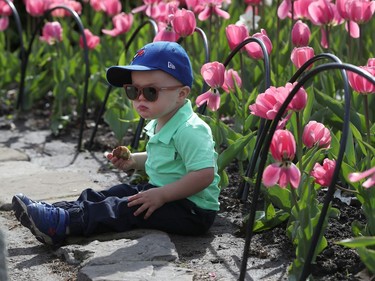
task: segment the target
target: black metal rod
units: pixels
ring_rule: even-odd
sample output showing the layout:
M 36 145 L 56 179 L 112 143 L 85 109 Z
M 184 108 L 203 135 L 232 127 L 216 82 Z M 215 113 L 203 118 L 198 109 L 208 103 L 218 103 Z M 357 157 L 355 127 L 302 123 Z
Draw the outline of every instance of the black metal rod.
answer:
M 271 125 L 269 132 L 266 137 L 260 158 L 260 162 L 254 192 L 255 196 L 259 196 L 262 177 L 265 166 L 267 155 L 273 135 L 276 129 L 278 123 L 292 99 L 301 87 L 310 79 L 322 71 L 333 69 L 348 69 L 361 75 L 371 82 L 375 84 L 375 78 L 371 76 L 358 67 L 352 65 L 335 62 L 336 63 L 328 63 L 318 66 L 306 74 L 294 87 L 279 110 Z M 320 236 L 324 220 L 326 216 L 329 204 L 332 200 L 335 189 L 335 185 L 345 149 L 347 139 L 349 123 L 349 118 L 348 114 L 350 111 L 350 101 L 348 97 L 345 102 L 345 110 L 343 134 L 340 144 L 340 149 L 332 179 L 318 222 L 313 235 L 310 249 L 312 249 L 306 258 L 304 267 L 308 266 L 300 280 L 305 280 L 310 273 L 309 271 L 311 262 L 316 245 Z M 240 275 L 240 280 L 243 281 L 246 273 L 248 254 L 251 240 L 253 233 L 253 224 L 255 219 L 256 209 L 255 204 L 252 204 L 247 225 L 246 233 L 246 237 Z M 342 72 L 344 80 L 347 82 L 346 73 Z M 348 88 L 346 84 L 345 91 L 348 92 Z M 346 93 L 347 97 L 350 94 Z
M 24 85 L 25 75 L 29 56 L 31 52 L 32 46 L 33 43 L 38 31 L 40 30 L 44 21 L 49 15 L 52 12 L 57 9 L 63 9 L 69 12 L 73 17 L 78 26 L 83 40 L 84 50 L 84 58 L 86 71 L 85 72 L 85 82 L 81 114 L 81 123 L 78 142 L 77 151 L 80 151 L 81 149 L 82 138 L 84 125 L 86 112 L 87 95 L 89 78 L 90 74 L 89 62 L 87 41 L 84 32 L 84 28 L 79 16 L 74 10 L 69 7 L 62 5 L 58 5 L 46 11 L 39 21 L 34 31 L 27 50 L 25 54 L 25 59 L 23 67 L 21 71 L 21 85 Z M 22 100 L 19 100 L 20 105 Z
M 24 92 L 24 83 L 25 79 L 22 75 L 24 73 L 23 70 L 25 63 L 25 50 L 23 42 L 23 32 L 22 25 L 20 19 L 19 14 L 16 8 L 12 2 L 8 0 L 4 0 L 9 6 L 12 10 L 12 14 L 15 20 L 17 29 L 19 35 L 20 47 L 20 55 L 21 65 L 20 63 L 21 75 L 19 89 L 19 92 L 16 105 L 16 109 L 18 109 L 22 101 Z

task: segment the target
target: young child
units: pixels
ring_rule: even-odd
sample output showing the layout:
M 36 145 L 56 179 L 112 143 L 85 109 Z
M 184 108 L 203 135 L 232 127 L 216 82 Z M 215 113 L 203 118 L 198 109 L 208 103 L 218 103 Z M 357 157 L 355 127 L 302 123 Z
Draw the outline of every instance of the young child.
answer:
M 218 184 L 220 179 L 217 173 L 217 157 L 211 131 L 208 125 L 194 113 L 188 96 L 192 87 L 193 77 L 191 65 L 188 55 L 179 44 L 172 42 L 155 42 L 146 45 L 136 53 L 130 65 L 110 67 L 106 72 L 108 83 L 115 87 L 124 87 L 127 96 L 140 116 L 151 121 L 144 127 L 148 138 L 146 152 L 132 153 L 128 159 L 114 156 L 113 152 L 107 154 L 107 158 L 120 170 L 144 169 L 149 178 L 148 183 L 140 185 L 121 184 L 99 192 L 91 189 L 84 190 L 76 201 L 65 201 L 52 204 L 34 201 L 22 194 L 14 195 L 12 204 L 15 215 L 22 225 L 30 229 L 40 242 L 52 245 L 62 245 L 67 235 L 81 235 L 88 236 L 95 233 L 116 231 L 121 232 L 137 228 L 149 228 L 182 235 L 197 235 L 205 233 L 212 225 L 219 207 L 218 199 L 220 191 Z

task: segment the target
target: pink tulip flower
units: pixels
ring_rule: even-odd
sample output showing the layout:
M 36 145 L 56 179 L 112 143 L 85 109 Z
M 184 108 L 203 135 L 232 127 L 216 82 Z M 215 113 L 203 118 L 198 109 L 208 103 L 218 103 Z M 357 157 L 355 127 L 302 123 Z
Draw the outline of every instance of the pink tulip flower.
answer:
M 224 81 L 225 66 L 221 63 L 216 61 L 212 62 L 210 62 L 203 65 L 201 69 L 201 74 L 206 83 L 212 88 L 219 88 L 223 85 Z
M 307 101 L 307 94 L 304 88 L 302 87 L 301 87 L 294 96 L 287 108 L 289 110 L 291 110 L 297 112 L 302 110 L 305 108 Z M 285 86 L 285 87 L 289 92 L 290 93 L 297 84 L 297 82 L 292 83 L 287 83 Z
M 359 24 L 362 24 L 368 22 L 372 17 L 375 11 L 375 3 L 374 1 L 366 0 L 358 0 L 354 1 L 346 1 L 345 6 L 348 16 L 349 20 L 355 22 Z
M 199 20 L 204 21 L 211 17 L 214 14 L 225 19 L 229 19 L 231 15 L 227 12 L 221 9 L 223 1 L 224 0 L 201 0 L 201 2 L 204 8 L 199 14 L 198 17 Z
M 314 57 L 314 49 L 308 46 L 304 47 L 300 47 L 296 48 L 296 46 L 292 51 L 291 56 L 291 60 L 293 64 L 294 64 L 296 68 L 299 68 L 305 63 L 313 57 Z M 306 69 L 310 69 L 313 65 L 312 64 Z
M 234 48 L 246 39 L 249 35 L 246 26 L 242 25 L 237 25 L 231 24 L 227 26 L 225 30 L 230 50 L 236 49 Z
M 369 177 L 362 185 L 363 187 L 368 188 L 375 186 L 375 167 L 372 168 L 361 173 L 350 173 L 348 176 L 348 178 L 350 182 L 357 182 L 367 177 Z
M 320 185 L 328 187 L 331 183 L 336 163 L 336 162 L 337 161 L 326 158 L 323 161 L 323 165 L 322 165 L 318 163 L 315 164 L 311 173 L 311 176 L 315 178 L 315 182 Z
M 41 41 L 44 41 L 51 45 L 55 44 L 57 42 L 61 42 L 62 40 L 62 34 L 63 30 L 59 22 L 55 21 L 56 22 L 47 22 L 44 26 L 42 30 L 42 35 L 40 38 Z
M 262 59 L 264 58 L 262 50 L 259 44 L 255 42 L 251 42 L 245 46 L 245 48 L 250 57 L 254 58 L 255 59 Z M 266 48 L 268 55 L 271 53 L 272 49 L 272 43 L 264 29 L 261 29 L 261 32 L 259 33 L 254 34 L 252 37 L 260 39 L 264 44 Z
M 100 37 L 98 36 L 93 35 L 89 29 L 85 29 L 84 31 L 87 43 L 87 47 L 90 49 L 94 49 L 100 42 Z M 80 38 L 79 44 L 81 48 L 84 48 L 83 39 L 83 38 L 81 35 Z
M 272 86 L 263 93 L 259 94 L 256 99 L 255 103 L 249 106 L 251 113 L 264 119 L 273 120 L 276 116 L 281 106 L 285 100 L 289 93 L 289 90 L 284 87 L 277 87 Z
M 112 21 L 114 25 L 114 29 L 110 30 L 102 29 L 102 33 L 115 37 L 121 34 L 125 33 L 129 31 L 132 25 L 133 21 L 133 16 L 132 14 L 120 13 L 112 18 Z
M 122 5 L 120 1 L 118 0 L 100 0 L 101 10 L 105 12 L 107 15 L 111 17 L 116 15 L 120 13 L 122 8 Z
M 154 42 L 159 41 L 166 41 L 175 42 L 178 40 L 179 36 L 174 30 L 170 24 L 167 24 L 163 22 L 159 22 L 158 25 L 158 32 L 154 38 L 153 40 Z
M 37 17 L 43 15 L 47 8 L 48 8 L 45 0 L 26 0 L 25 3 L 27 13 L 34 17 Z
M 160 8 L 159 6 L 160 0 L 143 0 L 144 5 L 142 5 L 133 9 L 131 12 L 134 13 L 144 12 L 147 16 L 153 19 L 157 19 L 160 15 Z
M 375 67 L 375 58 L 369 58 L 367 64 L 368 67 Z
M 70 0 L 51 0 L 49 1 L 45 1 L 46 3 L 46 10 L 54 8 L 54 7 L 63 5 L 73 10 L 78 14 L 80 15 L 82 11 L 82 7 L 81 3 L 76 1 Z M 51 14 L 52 16 L 57 17 L 67 17 L 72 16 L 70 12 L 64 9 L 55 9 Z
M 300 20 L 298 20 L 294 25 L 292 29 L 292 35 L 291 33 L 292 41 L 293 45 L 296 47 L 300 47 L 307 46 L 309 42 L 311 34 L 310 30 L 307 24 L 304 23 Z
M 12 10 L 8 4 L 4 1 L 0 1 L 0 16 L 7 16 L 7 17 L 12 15 Z M 13 0 L 10 1 L 13 2 Z
M 197 106 L 202 106 L 206 101 L 207 107 L 213 111 L 215 111 L 219 108 L 220 104 L 220 94 L 218 88 L 223 87 L 224 80 L 225 66 L 219 62 L 216 61 L 204 64 L 201 69 L 201 74 L 206 83 L 211 87 L 211 89 L 197 97 L 196 102 Z
M 3 31 L 7 29 L 9 25 L 9 17 L 5 16 L 1 16 L 0 19 L 0 31 Z
M 224 77 L 224 84 L 223 82 L 222 88 L 225 92 L 230 93 L 230 92 L 235 90 L 235 84 L 240 88 L 242 85 L 242 81 L 237 71 L 236 71 L 232 69 L 228 69 L 230 70 L 225 70 Z
M 305 127 L 303 132 L 302 139 L 303 144 L 307 147 L 310 148 L 316 145 L 319 147 L 325 148 L 329 148 L 330 147 L 331 139 L 330 131 L 321 123 L 314 121 L 310 121 Z
M 301 174 L 299 170 L 296 166 L 292 161 L 294 159 L 296 151 L 296 144 L 293 135 L 290 131 L 286 130 L 276 130 L 273 136 L 271 143 L 270 150 L 273 157 L 277 162 L 270 165 L 265 168 L 262 179 L 263 183 L 266 187 L 270 187 L 278 184 L 281 188 L 285 188 L 289 183 L 293 188 L 297 188 L 299 184 Z
M 353 72 L 349 71 L 347 71 L 347 72 L 349 83 L 353 90 L 359 93 L 364 94 L 371 94 L 375 93 L 375 85 L 363 77 Z M 375 77 L 375 66 L 371 66 L 365 65 L 367 66 L 360 66 L 360 68 L 368 72 L 373 76 Z M 374 62 L 370 61 L 370 65 Z
M 196 21 L 194 13 L 192 11 L 184 9 L 179 9 L 173 14 L 173 18 L 171 21 L 172 26 L 174 30 L 179 36 L 184 37 L 188 36 L 194 33 L 196 26 Z
M 345 27 L 349 34 L 352 38 L 359 38 L 360 36 L 360 29 L 358 23 L 355 22 L 350 20 L 349 18 L 348 9 L 348 5 L 345 3 L 353 0 L 336 0 L 336 5 L 338 12 L 343 19 L 347 20 Z
M 210 90 L 200 95 L 196 98 L 196 105 L 199 107 L 206 103 L 207 107 L 208 108 L 212 111 L 216 111 L 219 109 L 220 105 L 220 94 L 218 90 L 216 89 L 212 89 L 214 90 Z

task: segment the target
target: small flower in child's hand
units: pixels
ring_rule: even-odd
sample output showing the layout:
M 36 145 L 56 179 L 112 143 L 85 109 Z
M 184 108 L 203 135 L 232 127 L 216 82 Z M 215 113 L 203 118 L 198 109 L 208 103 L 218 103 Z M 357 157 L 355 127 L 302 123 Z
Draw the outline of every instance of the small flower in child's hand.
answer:
M 361 173 L 357 172 L 358 173 L 350 173 L 348 176 L 349 181 L 354 182 L 360 181 L 361 180 L 367 177 L 369 177 L 362 185 L 363 187 L 368 188 L 375 186 L 375 167 L 372 168 Z
M 321 186 L 325 186 L 328 187 L 331 183 L 332 178 L 336 163 L 334 160 L 331 160 L 327 158 L 325 158 L 322 165 L 318 163 L 315 164 L 311 173 L 311 176 L 315 178 L 315 182 L 321 185 Z
M 128 160 L 130 157 L 131 153 L 129 149 L 125 146 L 119 146 L 115 148 L 112 153 L 113 153 L 113 156 L 126 160 Z

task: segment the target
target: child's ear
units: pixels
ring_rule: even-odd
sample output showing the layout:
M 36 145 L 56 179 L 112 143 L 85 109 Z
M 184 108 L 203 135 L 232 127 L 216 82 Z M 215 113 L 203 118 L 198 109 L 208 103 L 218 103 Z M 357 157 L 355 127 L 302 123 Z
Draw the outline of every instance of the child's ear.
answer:
M 179 96 L 184 99 L 187 98 L 190 93 L 190 88 L 189 86 L 185 86 L 183 87 L 182 87 L 180 91 Z

